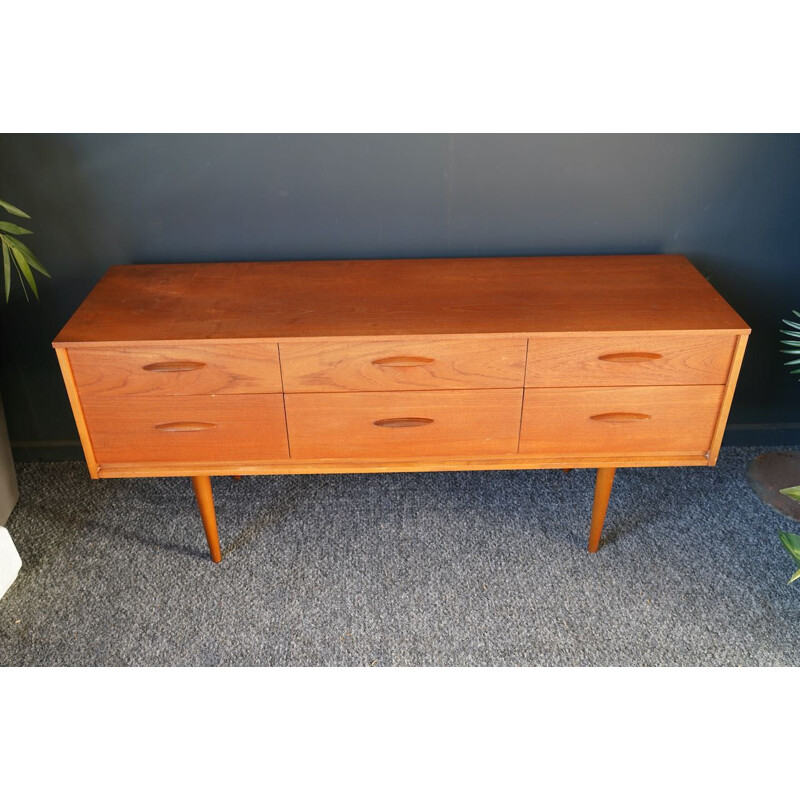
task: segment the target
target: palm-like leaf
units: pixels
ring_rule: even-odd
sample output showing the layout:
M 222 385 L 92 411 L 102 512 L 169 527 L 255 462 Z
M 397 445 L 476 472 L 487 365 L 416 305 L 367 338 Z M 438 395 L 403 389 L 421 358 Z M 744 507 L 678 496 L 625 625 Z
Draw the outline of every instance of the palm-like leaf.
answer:
M 38 300 L 38 291 L 33 272 L 34 270 L 48 277 L 49 274 L 29 248 L 19 240 L 17 236 L 31 234 L 31 231 L 8 221 L 0 220 L 0 242 L 2 246 L 3 266 L 3 280 L 5 299 L 9 300 L 11 284 L 11 265 L 15 267 L 24 295 L 28 299 L 28 287 L 31 291 Z M 0 200 L 0 207 L 12 215 L 29 219 L 29 215 L 6 201 Z
M 789 338 L 780 340 L 780 344 L 790 349 L 780 349 L 781 353 L 794 357 L 788 361 L 784 362 L 786 366 L 792 366 L 800 364 L 800 324 L 791 320 L 782 320 L 788 329 L 779 331 Z M 780 539 L 783 545 L 790 554 L 799 568 L 800 566 L 800 535 L 779 531 Z M 800 502 L 800 485 L 782 489 L 781 493 L 795 500 Z M 797 569 L 788 581 L 791 583 L 800 578 L 800 569 Z M 800 374 L 800 369 L 792 369 L 789 374 Z M 800 312 L 793 310 L 794 316 L 800 318 Z
M 779 531 L 780 539 L 782 544 L 792 557 L 797 565 L 800 566 L 800 535 L 793 534 L 783 531 Z M 792 576 L 789 581 L 790 583 L 796 580 L 800 577 L 800 568 Z
M 10 254 L 9 249 L 5 241 L 2 241 L 3 269 L 3 275 L 5 290 L 5 298 L 8 302 L 10 291 L 11 274 L 10 267 Z
M 13 215 L 29 219 L 29 215 L 11 204 L 7 202 L 0 199 L 0 206 Z
M 800 363 L 800 324 L 790 320 L 783 320 L 783 323 L 788 326 L 788 330 L 783 329 L 779 332 L 790 338 L 780 340 L 780 344 L 785 346 L 789 349 L 781 349 L 780 352 L 786 355 L 795 357 L 783 363 L 787 366 L 794 366 Z M 800 370 L 796 369 L 790 371 L 791 374 L 799 374 Z M 800 317 L 800 313 L 796 310 L 792 312 L 795 316 Z
M 780 534 L 781 542 L 793 558 L 798 566 L 800 566 L 800 535 L 789 533 L 781 530 Z
M 795 486 L 791 487 L 788 487 L 780 490 L 780 493 L 785 495 L 795 500 L 800 501 L 800 486 Z
M 9 233 L 20 235 L 27 235 L 32 233 L 32 231 L 10 222 L 4 221 L 0 221 L 0 230 L 5 231 Z

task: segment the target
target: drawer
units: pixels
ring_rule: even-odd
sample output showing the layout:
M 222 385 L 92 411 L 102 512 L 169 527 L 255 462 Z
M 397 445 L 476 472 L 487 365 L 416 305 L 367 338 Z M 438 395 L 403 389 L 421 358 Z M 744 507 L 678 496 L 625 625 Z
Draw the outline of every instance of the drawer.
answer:
M 530 338 L 525 385 L 532 387 L 718 384 L 726 383 L 737 337 L 727 334 L 689 334 L 667 335 L 649 334 L 640 336 L 546 336 Z
M 522 389 L 306 394 L 286 395 L 285 400 L 292 458 L 303 459 L 332 458 L 359 458 L 382 459 L 439 456 L 476 456 L 509 454 L 517 452 L 522 395 Z
M 80 396 L 189 395 L 255 393 L 280 393 L 282 389 L 277 345 L 262 343 L 162 346 L 139 346 L 104 348 L 74 348 L 69 350 L 69 357 Z
M 655 454 L 704 454 L 709 450 L 714 428 L 722 401 L 724 386 L 666 386 L 662 387 L 618 387 L 575 389 L 565 388 L 526 389 L 523 408 L 520 453 L 547 456 L 633 456 Z
M 96 459 L 100 464 L 138 462 L 201 462 L 288 459 L 285 419 L 282 394 L 262 394 L 174 398 L 160 397 L 131 397 L 127 398 L 89 397 L 83 400 L 83 410 Z
M 288 343 L 279 345 L 285 392 L 331 392 L 436 389 L 456 389 L 521 387 L 523 383 L 527 343 L 525 339 L 434 340 L 333 343 Z

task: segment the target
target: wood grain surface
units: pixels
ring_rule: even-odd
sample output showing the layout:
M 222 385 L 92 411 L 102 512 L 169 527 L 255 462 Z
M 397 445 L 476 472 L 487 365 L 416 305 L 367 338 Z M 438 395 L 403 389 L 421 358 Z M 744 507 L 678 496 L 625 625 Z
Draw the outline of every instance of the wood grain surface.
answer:
M 285 417 L 282 394 L 258 394 L 184 397 L 129 396 L 122 399 L 111 397 L 86 397 L 82 403 L 98 463 L 133 462 L 193 461 L 268 460 L 288 458 Z
M 736 386 L 749 336 L 745 334 L 740 334 L 737 339 L 731 366 L 725 385 L 721 409 L 717 420 L 709 454 L 709 462 L 712 466 L 716 464 L 731 407 Z
M 691 386 L 560 388 L 525 388 L 520 445 L 520 453 L 553 456 L 639 456 L 659 454 L 687 454 L 704 455 L 709 451 L 724 392 L 724 386 Z
M 320 392 L 439 389 L 498 388 L 523 386 L 527 339 L 433 340 L 422 341 L 332 342 L 288 343 L 280 345 L 280 356 L 285 392 Z
M 525 384 L 531 387 L 567 387 L 592 386 L 718 384 L 725 384 L 737 339 L 735 334 L 706 334 L 700 333 L 669 336 L 654 334 L 635 336 L 628 334 L 576 338 L 567 335 L 551 337 L 532 337 L 529 341 L 529 354 Z
M 69 352 L 76 383 L 82 396 L 180 395 L 272 393 L 281 392 L 282 386 L 277 344 L 272 343 L 244 343 L 167 346 L 122 346 L 111 348 L 74 349 Z
M 675 255 L 514 258 L 438 259 L 142 265 L 111 267 L 56 338 L 55 347 L 114 343 L 212 341 L 251 339 L 282 340 L 349 337 L 367 339 L 414 336 L 464 337 L 545 332 L 662 331 L 721 330 L 747 332 L 748 326 L 683 256 Z
M 56 353 L 68 396 L 90 476 L 96 480 L 99 476 L 98 467 L 89 431 L 87 425 L 80 396 L 76 386 L 71 366 L 69 352 L 65 349 L 57 349 Z
M 522 389 L 451 390 L 449 391 L 289 394 L 285 396 L 290 445 L 293 458 L 379 458 L 388 460 L 403 457 L 512 454 L 517 452 L 522 398 Z M 432 420 L 423 424 L 401 425 L 384 424 L 388 420 Z
M 612 456 L 581 456 L 565 454 L 560 456 L 541 456 L 521 454 L 515 455 L 466 457 L 462 456 L 425 456 L 417 458 L 353 458 L 272 460 L 183 462 L 179 461 L 142 463 L 122 462 L 101 465 L 98 472 L 101 478 L 159 477 L 202 475 L 230 475 L 339 474 L 451 471 L 557 469 L 616 467 L 708 466 L 708 459 L 703 455 L 679 454 L 674 455 Z

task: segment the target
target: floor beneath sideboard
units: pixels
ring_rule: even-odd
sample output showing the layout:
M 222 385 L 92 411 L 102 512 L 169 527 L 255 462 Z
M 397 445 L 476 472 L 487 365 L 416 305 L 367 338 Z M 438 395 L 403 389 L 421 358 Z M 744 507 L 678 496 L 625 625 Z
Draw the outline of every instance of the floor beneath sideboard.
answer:
M 760 501 L 746 483 L 750 461 L 768 448 L 723 448 L 717 468 L 630 469 L 618 472 L 606 523 L 604 544 L 595 556 L 585 553 L 593 486 L 590 470 L 447 473 L 221 478 L 213 479 L 224 559 L 218 566 L 210 561 L 188 478 L 91 481 L 82 462 L 19 464 L 21 501 L 7 524 L 23 560 L 23 570 L 0 604 L 0 665 L 564 666 L 575 665 L 800 665 L 800 583 L 786 585 L 795 565 L 778 541 L 778 528 L 800 533 L 800 526 Z

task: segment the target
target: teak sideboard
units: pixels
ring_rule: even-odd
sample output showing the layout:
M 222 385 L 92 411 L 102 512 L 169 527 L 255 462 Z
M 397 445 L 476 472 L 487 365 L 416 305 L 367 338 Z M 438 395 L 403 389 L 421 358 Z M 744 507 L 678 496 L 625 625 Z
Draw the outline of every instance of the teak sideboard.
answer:
M 616 467 L 715 465 L 749 331 L 749 327 L 682 255 L 441 259 L 141 265 L 111 267 L 54 341 L 91 477 L 191 476 L 213 562 L 222 560 L 209 477 L 217 475 L 563 468 L 597 468 L 596 486 L 588 549 L 597 551 Z

